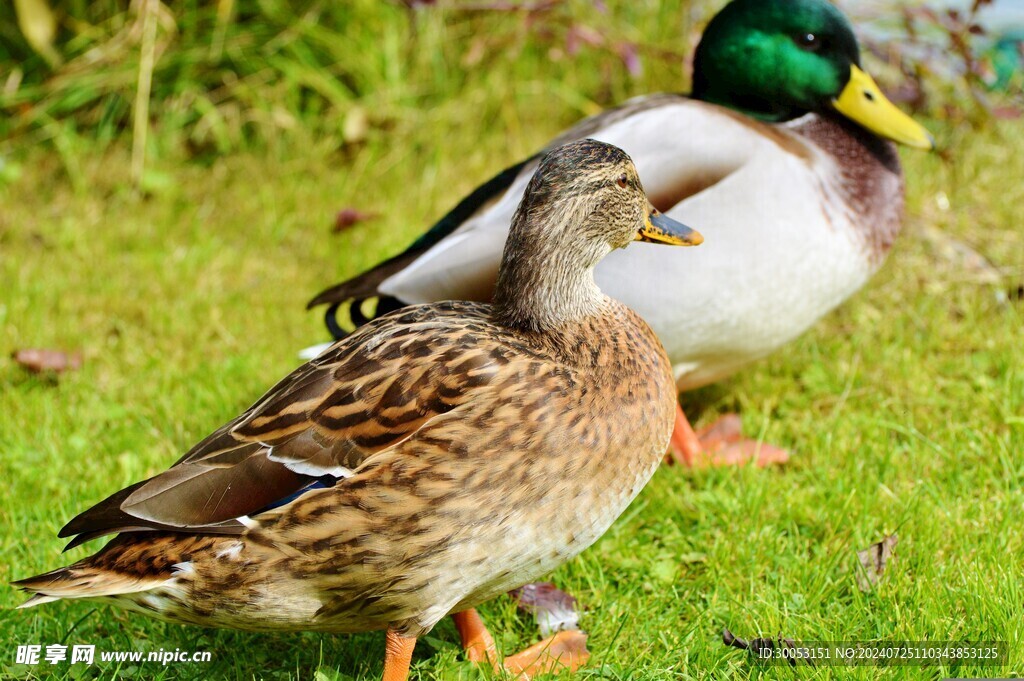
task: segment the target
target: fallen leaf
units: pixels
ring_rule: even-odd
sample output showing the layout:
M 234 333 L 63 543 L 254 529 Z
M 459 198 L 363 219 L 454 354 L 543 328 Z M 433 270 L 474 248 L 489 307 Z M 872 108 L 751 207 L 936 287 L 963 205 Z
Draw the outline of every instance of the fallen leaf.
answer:
M 533 614 L 542 635 L 546 637 L 559 630 L 573 630 L 578 628 L 579 613 L 577 607 L 577 600 L 551 583 L 531 583 L 510 592 L 511 596 L 517 601 L 517 608 L 521 611 Z
M 82 366 L 83 358 L 81 352 L 76 351 L 70 353 L 62 350 L 32 348 L 15 351 L 11 357 L 21 366 L 34 373 L 60 373 L 70 370 L 77 370 Z
M 370 220 L 378 217 L 378 213 L 367 212 L 351 207 L 345 207 L 336 214 L 334 224 L 332 230 L 335 234 L 347 229 L 363 221 Z
M 857 553 L 860 564 L 863 569 L 856 573 L 857 584 L 861 591 L 866 592 L 870 591 L 874 585 L 879 582 L 888 564 L 894 560 L 894 547 L 899 542 L 896 533 L 885 537 L 880 541 L 873 544 Z

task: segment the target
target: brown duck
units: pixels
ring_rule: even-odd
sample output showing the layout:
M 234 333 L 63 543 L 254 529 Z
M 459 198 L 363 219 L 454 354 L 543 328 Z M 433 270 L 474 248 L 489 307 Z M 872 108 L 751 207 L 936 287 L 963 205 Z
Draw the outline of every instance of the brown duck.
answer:
M 593 281 L 593 268 L 605 255 L 637 239 L 672 244 L 700 244 L 700 235 L 652 210 L 629 157 L 617 147 L 586 139 L 553 150 L 541 162 L 515 215 L 492 304 L 450 301 L 409 307 L 373 321 L 282 380 L 249 409 L 199 443 L 168 471 L 118 492 L 67 523 L 59 535 L 74 536 L 73 545 L 113 532 L 119 535 L 96 554 L 72 565 L 14 584 L 35 594 L 22 608 L 63 598 L 95 598 L 172 622 L 260 631 L 305 630 L 336 633 L 386 629 L 385 681 L 406 679 L 415 640 L 452 613 L 471 659 L 499 664 L 493 641 L 472 607 L 541 576 L 581 553 L 607 530 L 653 474 L 669 442 L 676 403 L 670 364 L 657 338 L 637 314 L 602 294 Z M 505 666 L 528 675 L 559 663 L 563 633 L 505 661 Z M 582 660 L 561 658 L 572 667 Z

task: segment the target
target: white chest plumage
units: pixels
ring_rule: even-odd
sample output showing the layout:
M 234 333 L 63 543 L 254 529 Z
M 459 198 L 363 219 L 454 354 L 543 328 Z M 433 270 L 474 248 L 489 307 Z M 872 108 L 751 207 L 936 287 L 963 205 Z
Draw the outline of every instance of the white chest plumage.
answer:
M 656 330 L 673 364 L 680 390 L 717 381 L 795 338 L 863 285 L 882 261 L 882 254 L 872 252 L 864 235 L 878 218 L 851 206 L 849 180 L 838 160 L 794 131 L 806 126 L 805 119 L 775 128 L 747 121 L 719 107 L 681 98 L 670 103 L 636 113 L 584 134 L 622 147 L 634 160 L 645 188 L 659 209 L 703 232 L 706 242 L 696 249 L 665 249 L 642 243 L 611 255 L 598 266 L 596 277 L 601 290 L 637 311 Z M 479 211 L 450 236 L 383 284 L 379 290 L 410 303 L 450 298 L 489 298 L 508 225 L 532 170 L 526 168 L 501 199 Z M 870 186 L 853 189 L 870 192 L 870 204 L 894 207 L 883 219 L 898 220 L 903 188 L 897 171 L 872 174 Z

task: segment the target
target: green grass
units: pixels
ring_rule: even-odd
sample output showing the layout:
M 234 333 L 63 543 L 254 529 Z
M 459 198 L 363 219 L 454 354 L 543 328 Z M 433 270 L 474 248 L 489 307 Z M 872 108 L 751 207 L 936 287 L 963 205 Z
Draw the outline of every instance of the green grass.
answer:
M 603 540 L 551 578 L 582 600 L 593 656 L 581 679 L 775 678 L 875 678 L 877 671 L 764 667 L 720 642 L 723 626 L 745 638 L 780 634 L 797 639 L 1005 640 L 1010 664 L 1000 671 L 969 667 L 888 669 L 890 676 L 914 678 L 1024 674 L 1024 545 L 1019 520 L 1024 502 L 1024 304 L 996 295 L 1024 281 L 1024 236 L 1017 218 L 1024 198 L 1021 123 L 1008 120 L 977 133 L 932 123 L 951 159 L 906 153 L 909 208 L 906 230 L 885 267 L 866 289 L 788 348 L 721 384 L 684 397 L 684 405 L 702 424 L 729 410 L 742 412 L 748 432 L 793 449 L 794 459 L 785 469 L 690 472 L 665 467 Z M 150 165 L 157 179 L 142 199 L 130 189 L 127 141 L 95 142 L 85 131 L 53 126 L 56 150 L 13 144 L 0 183 L 0 356 L 22 347 L 82 348 L 85 366 L 54 381 L 29 375 L 9 360 L 0 359 L 1 582 L 24 577 L 84 556 L 99 543 L 61 555 L 56 532 L 70 516 L 122 486 L 159 471 L 296 364 L 293 351 L 323 337 L 319 316 L 301 309 L 311 293 L 398 250 L 477 182 L 533 150 L 592 106 L 649 90 L 681 89 L 676 71 L 649 61 L 643 78 L 631 80 L 601 54 L 558 63 L 528 40 L 520 49 L 458 78 L 441 66 L 432 85 L 399 73 L 371 99 L 370 134 L 358 145 L 320 138 L 301 127 L 258 149 L 189 161 L 175 128 L 154 125 Z M 381 672 L 383 636 L 258 635 L 173 626 L 88 603 L 59 603 L 13 612 L 22 595 L 0 587 L 0 676 L 17 678 L 262 679 L 375 679 Z M 102 649 L 212 651 L 211 664 L 115 666 L 13 666 L 16 644 L 93 643 Z M 461 659 L 452 625 L 446 620 L 417 649 L 414 674 L 423 679 L 488 677 Z M 855 584 L 855 551 L 898 531 L 897 558 L 874 592 L 862 593 Z M 506 653 L 537 640 L 534 626 L 503 599 L 482 609 Z M 923 238 L 926 225 L 969 245 L 1005 270 L 1001 284 L 987 284 L 938 242 Z M 668 45 L 683 23 L 638 2 L 636 27 Z M 329 232 L 334 212 L 347 205 L 382 214 L 337 236 Z M 469 29 L 457 24 L 421 28 L 420 45 Z

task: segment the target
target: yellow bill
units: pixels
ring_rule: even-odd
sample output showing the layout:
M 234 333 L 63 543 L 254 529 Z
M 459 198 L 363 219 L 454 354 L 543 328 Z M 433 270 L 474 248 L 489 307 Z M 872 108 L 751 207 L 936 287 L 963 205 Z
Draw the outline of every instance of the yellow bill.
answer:
M 636 235 L 635 240 L 671 245 L 678 245 L 693 246 L 701 244 L 705 240 L 699 232 L 661 213 L 649 204 L 648 212 L 643 225 Z
M 935 148 L 934 139 L 928 131 L 888 100 L 871 77 L 855 65 L 851 65 L 850 80 L 837 99 L 833 100 L 833 107 L 841 114 L 879 136 L 916 148 L 930 150 Z

